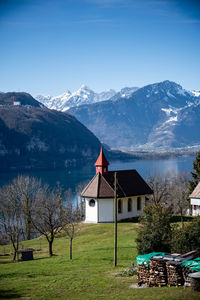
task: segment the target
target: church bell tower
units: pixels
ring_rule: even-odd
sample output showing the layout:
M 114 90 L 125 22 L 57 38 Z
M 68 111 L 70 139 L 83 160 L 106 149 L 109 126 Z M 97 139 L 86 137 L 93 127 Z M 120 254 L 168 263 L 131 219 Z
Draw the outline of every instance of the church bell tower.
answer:
M 108 167 L 109 163 L 106 158 L 104 154 L 102 146 L 101 145 L 101 150 L 98 158 L 95 164 L 96 170 L 96 175 L 99 172 L 103 175 L 108 173 Z

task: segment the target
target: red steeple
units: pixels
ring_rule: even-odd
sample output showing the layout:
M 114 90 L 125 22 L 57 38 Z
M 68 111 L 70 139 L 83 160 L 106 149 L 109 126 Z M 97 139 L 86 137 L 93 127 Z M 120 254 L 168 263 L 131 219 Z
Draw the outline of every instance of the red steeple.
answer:
M 104 154 L 102 146 L 101 145 L 101 150 L 98 158 L 95 164 L 96 168 L 96 175 L 99 171 L 102 175 L 107 173 L 108 171 L 108 167 L 109 163 L 106 158 Z

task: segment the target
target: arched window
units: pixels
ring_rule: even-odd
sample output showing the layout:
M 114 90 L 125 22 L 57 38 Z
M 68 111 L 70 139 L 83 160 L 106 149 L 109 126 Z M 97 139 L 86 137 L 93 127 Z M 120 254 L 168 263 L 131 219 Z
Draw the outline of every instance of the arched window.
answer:
M 132 210 L 132 199 L 130 198 L 128 198 L 128 212 L 131 212 Z
M 118 213 L 122 213 L 122 202 L 120 198 L 118 201 Z
M 89 206 L 94 207 L 95 205 L 95 200 L 93 199 L 92 198 L 89 202 Z
M 141 197 L 137 197 L 137 210 L 140 211 L 141 209 Z

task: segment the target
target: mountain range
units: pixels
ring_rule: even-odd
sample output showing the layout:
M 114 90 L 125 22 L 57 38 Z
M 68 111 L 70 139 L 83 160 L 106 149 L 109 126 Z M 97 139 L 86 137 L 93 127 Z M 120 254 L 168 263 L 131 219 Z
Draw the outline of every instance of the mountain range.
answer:
M 127 96 L 119 93 L 110 98 L 109 100 L 91 104 L 87 104 L 71 108 L 67 111 L 73 115 L 88 128 L 104 143 L 113 149 L 129 150 L 144 149 L 153 150 L 158 149 L 181 148 L 200 145 L 200 97 L 193 92 L 188 91 L 184 89 L 177 83 L 166 80 L 166 81 L 148 85 L 137 89 L 132 93 Z
M 178 84 L 167 80 L 162 82 L 148 85 L 141 88 L 125 88 L 118 92 L 112 90 L 100 93 L 96 93 L 84 85 L 75 93 L 68 92 L 60 96 L 43 99 L 42 103 L 26 93 L 0 93 L 0 165 L 2 170 L 15 169 L 43 169 L 60 168 L 78 165 L 90 161 L 94 161 L 99 153 L 100 142 L 107 145 L 106 154 L 109 159 L 124 159 L 129 158 L 120 152 L 113 153 L 108 149 L 135 150 L 154 150 L 174 148 L 184 148 L 200 145 L 200 96 L 198 91 L 187 91 Z M 46 106 L 54 108 L 49 110 Z
M 91 104 L 107 100 L 115 96 L 116 97 L 120 97 L 118 96 L 125 97 L 131 95 L 132 93 L 138 89 L 138 88 L 135 87 L 131 88 L 127 87 L 122 89 L 121 91 L 117 93 L 116 91 L 112 89 L 98 93 L 95 92 L 85 85 L 82 85 L 79 90 L 73 93 L 72 94 L 69 90 L 62 94 L 58 96 L 52 96 L 46 95 L 48 96 L 40 95 L 36 96 L 36 99 L 47 107 L 51 109 L 55 109 L 61 111 L 67 111 L 69 108 L 79 106 L 85 104 Z

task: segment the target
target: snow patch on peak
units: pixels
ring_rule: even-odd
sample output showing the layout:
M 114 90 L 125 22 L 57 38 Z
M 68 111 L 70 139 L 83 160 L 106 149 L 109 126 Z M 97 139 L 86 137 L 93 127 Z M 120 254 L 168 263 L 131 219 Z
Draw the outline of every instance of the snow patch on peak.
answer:
M 177 116 L 171 117 L 164 123 L 177 122 L 178 120 L 178 116 L 176 115 Z
M 196 97 L 200 97 L 200 91 L 196 91 L 194 90 L 190 92 Z
M 177 122 L 178 120 L 178 112 L 182 109 L 178 109 L 176 108 L 171 107 L 169 108 L 162 108 L 160 109 L 166 113 L 166 116 L 167 118 L 163 124 L 163 125 L 169 123 L 173 122 Z
M 176 111 L 176 109 L 173 110 L 172 108 L 167 108 L 169 109 L 165 108 L 161 108 L 161 110 L 165 112 L 167 116 L 170 116 L 171 113 Z
M 175 96 L 168 91 L 167 92 L 168 97 L 177 98 Z

